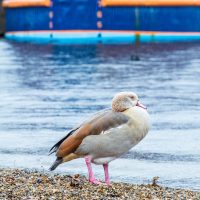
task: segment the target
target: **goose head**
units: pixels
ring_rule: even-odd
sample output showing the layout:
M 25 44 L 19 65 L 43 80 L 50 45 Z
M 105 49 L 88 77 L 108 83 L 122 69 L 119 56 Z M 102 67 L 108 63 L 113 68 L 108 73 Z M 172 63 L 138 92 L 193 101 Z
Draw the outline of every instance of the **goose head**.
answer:
M 114 97 L 112 101 L 112 110 L 116 112 L 122 112 L 132 107 L 138 106 L 139 107 L 144 108 L 142 109 L 147 109 L 146 107 L 139 102 L 139 99 L 136 93 L 132 92 L 119 92 L 121 93 L 117 93 Z

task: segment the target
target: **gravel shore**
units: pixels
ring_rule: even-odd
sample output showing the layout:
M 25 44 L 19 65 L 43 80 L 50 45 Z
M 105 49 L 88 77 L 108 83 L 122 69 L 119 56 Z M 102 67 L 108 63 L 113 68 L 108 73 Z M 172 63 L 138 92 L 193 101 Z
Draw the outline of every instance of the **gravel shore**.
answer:
M 0 199 L 5 200 L 16 200 L 20 199 L 31 200 L 35 200 L 46 199 L 50 200 L 57 199 L 55 200 L 64 199 L 69 200 L 73 199 L 82 200 L 103 200 L 112 199 L 121 200 L 126 199 L 135 200 L 133 199 L 139 200 L 151 199 L 153 200 L 168 199 L 179 200 L 181 199 L 186 200 L 193 199 L 200 200 L 200 192 L 196 192 L 182 189 L 177 189 L 162 187 L 156 184 L 156 181 L 152 181 L 152 184 L 144 185 L 138 185 L 122 183 L 112 183 L 112 186 L 109 187 L 104 185 L 91 185 L 86 179 L 86 177 L 78 175 L 71 176 L 65 175 L 51 175 L 39 172 L 23 170 L 16 169 L 14 170 L 0 169 Z

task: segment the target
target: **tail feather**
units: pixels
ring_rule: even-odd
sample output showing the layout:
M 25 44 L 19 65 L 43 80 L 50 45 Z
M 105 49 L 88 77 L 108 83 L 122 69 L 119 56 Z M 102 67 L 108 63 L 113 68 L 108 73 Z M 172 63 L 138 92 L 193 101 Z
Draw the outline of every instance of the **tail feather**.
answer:
M 57 142 L 49 151 L 49 155 L 50 155 L 58 150 L 58 149 L 62 142 L 75 132 L 79 127 L 78 127 L 74 129 L 73 129 L 67 133 L 68 134 L 61 139 L 59 139 L 61 140 Z
M 53 164 L 49 169 L 51 171 L 55 170 L 57 166 L 61 164 L 63 160 L 62 158 L 57 158 Z
M 49 152 L 48 156 L 56 152 L 58 150 L 56 149 L 54 150 L 50 152 Z

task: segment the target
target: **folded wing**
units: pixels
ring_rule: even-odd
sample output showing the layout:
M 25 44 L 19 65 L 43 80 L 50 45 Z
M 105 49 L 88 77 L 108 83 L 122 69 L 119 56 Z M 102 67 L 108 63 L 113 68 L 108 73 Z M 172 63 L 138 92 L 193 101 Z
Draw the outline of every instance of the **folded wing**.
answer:
M 112 128 L 115 128 L 119 126 L 128 122 L 129 121 L 129 117 L 128 116 L 123 114 L 124 113 L 115 112 L 110 109 L 108 111 L 108 109 L 98 113 L 93 117 L 85 122 L 77 128 L 72 130 L 63 138 L 50 149 L 54 151 L 53 152 L 57 151 L 56 155 L 58 156 L 56 157 L 64 157 L 71 153 L 75 152 L 76 150 L 82 142 L 84 138 L 90 135 L 96 135 L 101 134 L 108 130 Z

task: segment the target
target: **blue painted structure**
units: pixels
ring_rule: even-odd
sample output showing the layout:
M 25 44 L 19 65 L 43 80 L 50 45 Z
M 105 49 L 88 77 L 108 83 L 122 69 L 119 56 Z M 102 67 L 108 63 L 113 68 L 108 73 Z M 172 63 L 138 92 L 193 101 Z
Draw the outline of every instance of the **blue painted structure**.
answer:
M 145 42 L 157 42 L 180 41 L 200 40 L 200 7 L 98 7 L 98 1 L 92 0 L 53 0 L 53 6 L 49 7 L 32 7 L 6 8 L 6 38 L 11 39 L 25 41 L 55 42 L 68 43 L 133 43 L 138 41 Z M 102 17 L 97 16 L 98 11 L 102 13 Z M 49 17 L 51 12 L 53 16 Z M 98 23 L 103 26 L 98 26 Z

